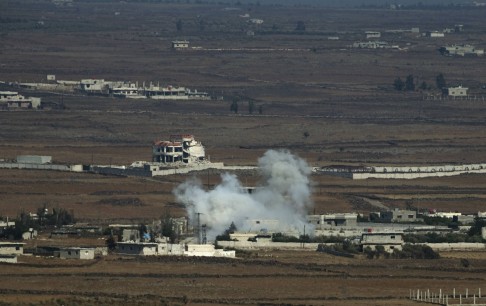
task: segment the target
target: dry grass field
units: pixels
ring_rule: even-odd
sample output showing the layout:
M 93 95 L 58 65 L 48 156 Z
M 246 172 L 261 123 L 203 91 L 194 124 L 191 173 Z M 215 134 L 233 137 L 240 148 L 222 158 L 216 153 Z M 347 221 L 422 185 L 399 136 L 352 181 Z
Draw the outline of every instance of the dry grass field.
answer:
M 76 1 L 72 7 L 59 7 L 48 1 L 0 1 L 0 81 L 44 82 L 48 73 L 63 81 L 96 78 L 170 84 L 205 91 L 224 100 L 174 102 L 125 100 L 105 97 L 39 92 L 2 86 L 0 90 L 17 90 L 29 96 L 41 96 L 43 101 L 64 104 L 63 110 L 0 111 L 0 159 L 10 160 L 21 154 L 51 155 L 55 163 L 128 165 L 136 160 L 151 160 L 151 142 L 173 134 L 190 133 L 203 143 L 211 160 L 231 165 L 253 165 L 267 149 L 286 149 L 306 159 L 311 166 L 342 164 L 350 165 L 460 163 L 484 162 L 486 150 L 486 91 L 479 86 L 486 83 L 485 57 L 444 57 L 436 50 L 443 45 L 470 43 L 481 49 L 486 47 L 485 9 L 404 10 L 323 8 L 319 7 L 216 4 L 186 2 L 168 3 Z M 411 289 L 475 290 L 485 284 L 486 253 L 443 253 L 440 260 L 369 260 L 362 257 L 348 259 L 312 252 L 269 251 L 244 253 L 236 260 L 170 258 L 144 259 L 109 257 L 85 263 L 23 256 L 18 265 L 0 265 L 0 305 L 166 305 L 194 304 L 327 305 L 419 305 L 406 299 Z M 175 216 L 185 215 L 184 207 L 174 201 L 173 187 L 193 176 L 212 186 L 220 181 L 217 170 L 151 179 L 54 172 L 1 169 L 0 174 L 0 216 L 16 217 L 20 211 L 35 211 L 44 205 L 69 209 L 79 221 L 102 224 L 118 222 L 150 222 L 168 210 Z M 321 175 L 312 175 L 315 213 L 352 211 L 366 213 L 377 210 L 365 199 L 373 199 L 389 207 L 418 207 L 474 213 L 484 209 L 486 176 L 478 175 L 412 180 L 378 180 L 356 181 Z M 449 83 L 466 85 L 478 100 L 423 100 L 424 95 L 439 94 L 434 79 L 441 72 Z M 382 31 L 382 40 L 401 46 L 402 50 L 369 50 L 349 48 L 354 41 L 365 41 L 366 30 Z M 384 31 L 419 27 L 422 32 L 453 27 L 464 23 L 464 32 L 448 34 L 443 39 L 433 39 L 406 32 L 397 34 Z M 393 80 L 413 74 L 418 85 L 425 81 L 432 89 L 401 92 L 393 90 Z M 171 40 L 188 39 L 198 50 L 172 51 Z M 237 173 L 247 186 L 260 180 L 256 172 Z M 251 25 L 239 15 L 246 14 L 265 20 L 261 26 Z M 238 114 L 230 113 L 230 104 L 234 96 L 241 97 Z M 248 113 L 248 98 L 254 100 L 263 113 Z M 98 245 L 104 241 L 73 241 L 81 245 Z M 295 31 L 297 21 L 305 21 L 306 31 Z M 465 257 L 471 264 L 467 269 L 460 264 Z M 183 23 L 180 31 L 175 27 L 179 19 Z M 48 240 L 30 243 L 62 243 Z M 328 40 L 328 36 L 339 36 L 340 40 Z

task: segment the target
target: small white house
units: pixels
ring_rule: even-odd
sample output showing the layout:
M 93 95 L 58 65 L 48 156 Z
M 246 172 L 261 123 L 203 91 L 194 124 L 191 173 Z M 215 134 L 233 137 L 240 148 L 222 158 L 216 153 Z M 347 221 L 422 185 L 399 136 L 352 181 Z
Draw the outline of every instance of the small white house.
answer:
M 468 88 L 460 86 L 456 86 L 458 87 L 451 87 L 447 88 L 447 95 L 453 97 L 466 97 L 468 93 Z
M 367 39 L 372 38 L 380 38 L 381 36 L 381 32 L 371 31 L 367 31 L 365 32 L 366 36 Z
M 68 248 L 61 248 L 59 252 L 59 255 L 61 259 L 73 259 L 90 260 L 95 258 L 95 248 L 84 248 L 74 247 L 70 247 Z
M 445 34 L 443 32 L 435 31 L 428 31 L 430 32 L 426 32 L 426 34 L 428 37 L 435 38 L 440 38 L 445 37 Z
M 172 41 L 172 48 L 175 49 L 187 49 L 189 46 L 189 41 L 185 40 L 174 40 L 176 41 Z

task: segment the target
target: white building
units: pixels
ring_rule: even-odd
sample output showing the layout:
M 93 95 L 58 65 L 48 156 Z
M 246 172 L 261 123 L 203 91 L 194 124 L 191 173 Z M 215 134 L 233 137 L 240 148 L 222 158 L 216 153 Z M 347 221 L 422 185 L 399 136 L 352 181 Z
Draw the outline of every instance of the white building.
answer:
M 0 254 L 0 263 L 17 263 L 17 255 L 5 254 Z
M 103 93 L 108 90 L 108 84 L 106 84 L 104 79 L 84 79 L 80 81 L 80 89 L 86 93 L 99 94 Z
M 195 140 L 193 135 L 171 135 L 169 141 L 156 141 L 153 145 L 153 162 L 166 163 L 172 163 L 181 162 L 185 164 L 191 164 L 203 161 L 205 160 L 205 149 L 201 142 Z
M 23 254 L 23 250 L 25 243 L 7 242 L 0 242 L 0 255 L 21 255 Z
M 447 88 L 447 95 L 453 97 L 466 97 L 468 94 L 468 88 L 460 86 L 456 86 L 458 87 L 451 87 Z
M 445 37 L 445 34 L 443 32 L 435 31 L 428 31 L 427 33 L 426 31 L 426 36 L 433 38 L 440 38 Z
M 416 221 L 416 211 L 410 210 L 404 210 L 396 208 L 394 209 L 389 211 L 383 212 L 380 213 L 380 220 L 384 222 L 412 222 Z
M 90 260 L 95 258 L 95 248 L 84 248 L 74 247 L 70 247 L 68 248 L 61 248 L 59 252 L 59 255 L 61 259 L 73 259 Z
M 235 251 L 226 251 L 219 249 L 215 249 L 215 246 L 211 244 L 189 244 L 185 246 L 184 256 L 190 256 L 213 257 L 227 257 L 234 258 L 235 256 Z
M 381 37 L 381 33 L 379 32 L 371 31 L 367 31 L 365 32 L 366 36 L 367 39 L 374 38 L 379 38 Z
M 357 226 L 357 213 L 341 213 L 339 214 L 333 214 L 313 215 L 309 215 L 308 218 L 309 223 L 314 225 L 316 229 L 320 229 L 333 227 L 346 226 Z
M 262 19 L 258 19 L 254 18 L 253 19 L 249 19 L 249 23 L 250 22 L 254 24 L 263 24 L 264 21 Z
M 29 155 L 17 155 L 16 158 L 17 163 L 34 164 L 48 164 L 52 162 L 52 156 Z
M 372 249 L 372 250 L 376 250 L 376 246 L 382 246 L 386 252 L 393 252 L 394 249 L 401 250 L 404 243 L 404 241 L 401 233 L 363 233 L 361 239 L 360 244 L 363 250 L 368 247 Z
M 175 49 L 185 49 L 189 48 L 189 41 L 185 40 L 174 40 L 176 41 L 172 41 L 172 48 Z
M 41 107 L 41 98 L 31 97 L 26 97 L 22 95 L 17 92 L 9 91 L 0 91 L 0 109 L 17 109 L 15 108 L 29 109 L 33 108 L 34 109 Z

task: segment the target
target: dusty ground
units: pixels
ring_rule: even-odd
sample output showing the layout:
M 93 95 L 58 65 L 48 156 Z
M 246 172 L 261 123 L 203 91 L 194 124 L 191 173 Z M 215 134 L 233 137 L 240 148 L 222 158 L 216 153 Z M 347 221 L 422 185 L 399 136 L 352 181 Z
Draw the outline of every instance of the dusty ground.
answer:
M 190 133 L 203 142 L 211 160 L 236 165 L 254 165 L 267 149 L 286 149 L 306 159 L 311 166 L 337 164 L 368 165 L 484 162 L 485 140 L 486 92 L 479 86 L 486 82 L 484 73 L 485 57 L 443 58 L 436 50 L 446 43 L 469 43 L 485 49 L 484 9 L 426 10 L 401 11 L 243 5 L 232 11 L 219 4 L 94 2 L 76 1 L 73 7 L 57 7 L 45 1 L 0 1 L 0 81 L 44 82 L 47 74 L 55 74 L 58 79 L 75 80 L 86 78 L 156 82 L 204 90 L 225 100 L 176 102 L 132 101 L 103 97 L 33 92 L 2 86 L 0 90 L 16 90 L 67 107 L 63 110 L 0 112 L 0 158 L 10 160 L 21 154 L 51 155 L 56 163 L 129 164 L 137 160 L 151 160 L 151 141 L 173 134 Z M 417 261 L 345 259 L 315 253 L 272 251 L 233 261 L 193 259 L 121 259 L 111 256 L 98 261 L 83 263 L 22 256 L 20 265 L 0 265 L 0 304 L 88 305 L 97 304 L 242 304 L 413 305 L 407 299 L 410 289 L 474 290 L 484 285 L 485 253 L 446 253 L 438 261 Z M 0 170 L 0 216 L 16 217 L 20 211 L 35 211 L 44 205 L 69 209 L 79 221 L 98 223 L 151 221 L 169 209 L 172 215 L 184 215 L 184 208 L 173 200 L 172 188 L 194 175 L 210 187 L 219 182 L 219 173 L 212 171 L 154 179 L 128 178 L 55 172 Z M 377 209 L 359 199 L 372 198 L 389 207 L 417 207 L 473 213 L 484 209 L 486 176 L 472 175 L 435 179 L 353 181 L 334 177 L 313 175 L 315 213 L 353 211 L 366 213 Z M 442 72 L 449 84 L 468 86 L 477 100 L 423 100 L 424 95 L 440 93 L 435 87 L 435 77 Z M 382 39 L 402 46 L 405 50 L 353 50 L 347 46 L 363 38 L 366 29 L 384 32 Z M 409 33 L 391 34 L 383 31 L 420 27 L 421 31 L 441 29 L 463 23 L 466 31 L 434 40 Z M 425 80 L 432 90 L 396 93 L 392 88 L 393 79 L 413 74 L 418 85 Z M 189 39 L 192 46 L 246 50 L 190 50 L 179 52 L 169 49 L 173 39 Z M 266 20 L 261 27 L 251 26 L 238 15 L 245 13 Z M 245 185 L 252 185 L 260 179 L 255 172 L 243 172 L 238 174 Z M 234 96 L 241 97 L 238 114 L 230 113 L 229 106 Z M 262 111 L 249 114 L 247 101 L 251 98 Z M 306 22 L 305 34 L 294 31 L 298 19 Z M 468 269 L 460 265 L 462 257 L 472 262 Z M 118 205 L 124 199 L 132 199 L 136 205 Z M 247 50 L 256 48 L 295 49 L 289 50 Z M 327 36 L 341 36 L 339 41 L 329 41 Z M 104 242 L 76 241 L 80 244 L 99 244 Z M 179 19 L 184 23 L 179 32 L 175 25 Z M 253 30 L 256 36 L 246 36 L 246 30 Z
M 245 255 L 250 257 L 231 260 L 227 259 L 179 258 L 122 258 L 110 256 L 100 260 L 83 263 L 76 261 L 22 257 L 19 265 L 2 265 L 0 283 L 3 301 L 18 303 L 36 302 L 59 303 L 58 298 L 68 304 L 98 303 L 123 304 L 198 304 L 258 304 L 279 305 L 283 304 L 344 305 L 354 304 L 367 305 L 414 305 L 408 299 L 410 289 L 428 289 L 434 292 L 442 289 L 444 293 L 452 294 L 453 287 L 458 294 L 468 288 L 472 295 L 485 280 L 482 272 L 485 266 L 484 253 L 482 259 L 469 258 L 467 253 L 461 255 L 469 260 L 471 265 L 465 269 L 458 258 L 446 258 L 438 260 L 370 260 L 360 257 L 352 259 L 336 257 L 315 252 L 289 251 L 267 251 Z

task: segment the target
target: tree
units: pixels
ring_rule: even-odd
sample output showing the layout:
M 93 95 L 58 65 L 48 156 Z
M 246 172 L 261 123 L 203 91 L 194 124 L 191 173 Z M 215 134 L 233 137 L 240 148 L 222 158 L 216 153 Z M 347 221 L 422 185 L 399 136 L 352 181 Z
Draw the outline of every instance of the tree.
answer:
M 440 74 L 436 76 L 436 84 L 437 88 L 441 90 L 446 87 L 447 87 L 447 84 L 445 79 L 442 73 L 440 73 Z
M 230 239 L 230 234 L 233 234 L 237 229 L 237 228 L 233 221 L 228 228 L 222 234 L 217 236 L 216 239 L 218 241 L 229 241 Z
M 176 233 L 173 219 L 169 211 L 167 211 L 161 218 L 161 232 L 162 236 L 167 237 L 171 243 L 175 243 L 177 239 L 177 233 Z
M 426 90 L 428 87 L 426 82 L 424 81 L 423 81 L 420 86 L 419 88 L 422 90 Z
M 249 114 L 253 114 L 255 108 L 255 104 L 253 100 L 249 100 L 248 103 L 248 110 Z
M 176 23 L 176 27 L 177 31 L 180 31 L 178 32 L 182 31 L 183 27 L 183 23 L 181 19 L 178 19 Z
M 486 227 L 486 219 L 476 217 L 474 223 L 469 230 L 468 233 L 469 236 L 473 236 L 478 235 L 476 236 L 481 236 L 483 227 Z
M 413 75 L 409 75 L 406 77 L 405 86 L 405 90 L 408 91 L 414 91 L 415 89 L 414 79 Z
M 235 114 L 238 113 L 238 104 L 239 98 L 235 97 L 234 97 L 232 101 L 232 104 L 230 106 L 230 111 L 234 112 Z
M 401 79 L 400 77 L 397 77 L 394 82 L 393 84 L 395 89 L 399 91 L 403 90 L 405 84 L 404 83 Z
M 109 251 L 111 251 L 115 250 L 116 246 L 116 242 L 114 238 L 113 234 L 109 234 L 111 235 L 107 238 L 106 243 L 106 245 Z
M 295 31 L 297 31 L 302 32 L 306 30 L 306 26 L 304 22 L 302 21 L 298 21 L 296 25 Z

